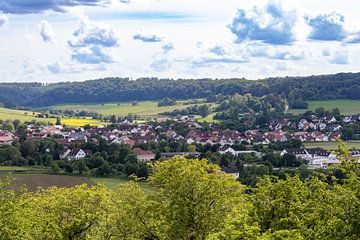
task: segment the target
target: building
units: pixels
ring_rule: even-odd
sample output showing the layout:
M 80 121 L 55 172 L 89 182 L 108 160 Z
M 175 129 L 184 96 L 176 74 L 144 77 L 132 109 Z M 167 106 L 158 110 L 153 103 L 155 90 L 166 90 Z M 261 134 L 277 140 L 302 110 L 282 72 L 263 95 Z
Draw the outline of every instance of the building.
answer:
M 11 136 L 0 136 L 0 146 L 3 145 L 11 145 L 12 141 L 13 141 L 13 137 Z
M 134 148 L 133 151 L 137 156 L 138 160 L 141 162 L 148 162 L 155 159 L 155 153 L 154 153 L 151 151 L 147 151 L 143 150 L 140 148 Z
M 75 148 L 73 149 L 67 149 L 60 154 L 60 159 L 66 159 L 70 161 L 71 160 L 80 160 L 85 158 L 86 157 L 91 155 L 92 154 L 91 150 L 83 150 L 79 148 Z

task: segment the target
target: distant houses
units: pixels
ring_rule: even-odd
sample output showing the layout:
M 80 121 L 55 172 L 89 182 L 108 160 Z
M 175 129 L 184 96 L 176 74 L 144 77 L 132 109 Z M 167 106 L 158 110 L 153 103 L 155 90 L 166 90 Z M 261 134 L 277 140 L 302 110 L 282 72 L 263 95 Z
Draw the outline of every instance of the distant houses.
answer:
M 143 150 L 140 148 L 134 148 L 133 151 L 136 155 L 139 162 L 148 162 L 152 160 L 154 160 L 156 155 L 151 151 L 147 151 Z
M 79 148 L 75 148 L 73 149 L 67 149 L 60 153 L 60 159 L 66 159 L 70 161 L 73 160 L 79 160 L 83 159 L 88 156 L 91 156 L 92 152 L 89 150 L 84 150 Z

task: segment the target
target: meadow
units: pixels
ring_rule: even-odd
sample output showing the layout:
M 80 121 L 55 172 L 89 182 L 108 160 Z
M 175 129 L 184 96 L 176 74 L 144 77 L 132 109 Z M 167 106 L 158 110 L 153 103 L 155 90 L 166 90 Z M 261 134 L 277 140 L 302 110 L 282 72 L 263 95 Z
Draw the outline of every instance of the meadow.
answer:
M 331 110 L 334 108 L 339 108 L 341 114 L 344 115 L 349 115 L 356 114 L 360 113 L 360 100 L 352 100 L 344 99 L 342 100 L 336 100 L 316 101 L 307 101 L 308 105 L 308 109 L 291 109 L 287 112 L 298 115 L 296 114 L 301 114 L 309 110 L 314 111 L 316 108 L 323 107 L 327 110 Z
M 304 145 L 305 147 L 310 148 L 323 148 L 327 150 L 337 150 L 338 148 L 338 142 L 305 142 Z M 360 149 L 360 141 L 345 141 L 346 145 L 349 150 L 354 149 Z
M 183 109 L 196 105 L 197 104 L 184 104 L 184 101 L 177 101 L 176 105 L 172 106 L 165 106 L 159 107 L 157 101 L 140 101 L 137 105 L 133 106 L 132 102 L 113 103 L 95 104 L 68 104 L 51 106 L 50 108 L 56 110 L 65 110 L 82 111 L 95 112 L 104 115 L 109 116 L 114 114 L 118 116 L 125 116 L 129 114 L 135 114 L 141 117 L 146 118 L 152 118 L 165 119 L 167 118 L 160 113 Z M 212 115 L 205 118 L 197 117 L 200 121 L 213 121 Z M 216 104 L 211 104 L 212 107 L 216 106 Z
M 56 122 L 56 118 L 38 118 L 34 116 L 40 113 L 36 112 L 20 110 L 17 110 L 4 108 L 0 108 L 0 120 L 14 120 L 18 119 L 22 122 L 35 120 L 41 122 L 50 123 L 54 124 Z M 62 118 L 61 120 L 62 124 L 64 124 L 70 126 L 83 126 L 88 124 L 98 126 L 98 125 L 102 125 L 106 124 L 102 122 L 94 119 L 86 118 Z

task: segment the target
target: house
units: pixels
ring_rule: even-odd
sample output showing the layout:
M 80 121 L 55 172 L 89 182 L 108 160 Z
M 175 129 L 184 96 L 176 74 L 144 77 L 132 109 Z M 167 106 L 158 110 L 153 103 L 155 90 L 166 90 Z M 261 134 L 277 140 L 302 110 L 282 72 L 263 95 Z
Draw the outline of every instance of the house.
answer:
M 12 136 L 8 136 L 4 135 L 5 136 L 0 136 L 0 146 L 3 145 L 11 145 L 12 141 L 13 141 L 13 137 Z
M 155 159 L 155 153 L 154 153 L 151 151 L 147 151 L 143 150 L 140 148 L 134 148 L 133 151 L 137 156 L 138 160 L 141 162 L 147 162 Z
M 60 159 L 66 159 L 70 161 L 71 160 L 78 160 L 83 159 L 87 156 L 90 156 L 92 154 L 91 150 L 83 150 L 79 148 L 75 148 L 73 149 L 67 149 L 60 153 Z
M 235 166 L 222 166 L 221 169 L 221 171 L 231 175 L 236 179 L 238 179 L 240 175 L 240 173 L 239 169 Z
M 321 148 L 311 148 L 309 149 L 303 148 L 301 149 L 284 149 L 281 153 L 281 157 L 285 154 L 290 154 L 294 155 L 298 158 L 308 161 L 308 165 L 315 167 L 319 167 L 324 168 L 332 164 L 336 164 L 340 163 L 335 152 L 334 151 L 330 152 L 325 150 Z
M 236 152 L 233 148 L 229 147 L 224 147 L 226 146 L 222 147 L 219 149 L 219 153 L 222 154 L 230 153 L 235 156 L 238 154 Z
M 321 131 L 325 130 L 327 125 L 325 124 L 326 123 L 320 122 L 315 124 L 315 128 L 320 131 Z

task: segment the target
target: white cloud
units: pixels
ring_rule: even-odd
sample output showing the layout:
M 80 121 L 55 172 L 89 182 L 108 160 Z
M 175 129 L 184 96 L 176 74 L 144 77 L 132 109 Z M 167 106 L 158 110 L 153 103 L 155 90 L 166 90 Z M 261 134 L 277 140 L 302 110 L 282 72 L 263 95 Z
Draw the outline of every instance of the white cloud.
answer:
M 1 26 L 7 23 L 8 21 L 8 16 L 4 14 L 1 14 L 0 12 L 0 26 Z
M 94 64 L 105 63 L 109 63 L 114 62 L 112 55 L 111 57 L 110 49 L 119 46 L 119 38 L 112 27 L 104 23 L 91 21 L 87 18 L 83 18 L 78 29 L 74 31 L 74 32 L 71 38 L 68 42 L 69 47 L 72 49 L 72 59 L 77 61 L 80 63 Z
M 56 35 L 51 25 L 46 21 L 42 21 L 40 25 L 39 26 L 39 31 L 40 35 L 44 42 L 47 42 L 54 43 L 56 36 Z
M 140 31 L 140 32 L 133 35 L 133 39 L 135 40 L 139 40 L 145 42 L 150 42 L 148 43 L 155 42 L 161 42 L 163 39 L 164 38 L 158 35 L 153 33 L 145 33 L 142 31 Z
M 251 41 L 260 41 L 265 43 L 279 45 L 288 44 L 292 44 L 295 40 L 294 28 L 297 20 L 297 13 L 293 10 L 285 10 L 279 2 L 270 1 L 265 7 L 258 7 L 256 6 L 249 10 L 247 9 L 238 9 L 238 10 L 229 27 L 232 33 L 236 35 L 236 42 Z

